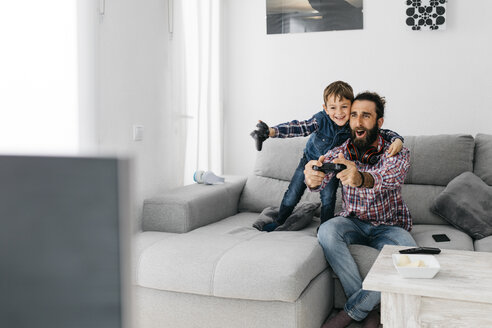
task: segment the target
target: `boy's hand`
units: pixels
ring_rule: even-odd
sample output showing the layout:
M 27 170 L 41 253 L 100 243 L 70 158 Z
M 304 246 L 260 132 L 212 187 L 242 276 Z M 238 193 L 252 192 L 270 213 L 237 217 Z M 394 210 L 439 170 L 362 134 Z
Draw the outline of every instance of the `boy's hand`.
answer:
M 401 151 L 403 147 L 403 142 L 400 140 L 402 139 L 396 139 L 390 146 L 387 151 L 388 155 L 386 156 L 391 157 L 397 154 Z
M 325 158 L 324 156 L 320 156 L 318 160 L 312 160 L 308 162 L 305 166 L 304 174 L 305 176 L 305 180 L 306 184 L 309 188 L 314 189 L 320 186 L 325 176 L 325 173 L 318 171 L 312 169 L 312 166 L 315 165 L 320 167 L 323 163 Z
M 260 130 L 262 127 L 264 130 L 266 126 L 266 128 L 268 133 L 268 137 L 274 137 L 275 135 L 275 129 L 268 127 L 268 125 L 261 120 L 257 121 L 260 122 L 256 125 Z

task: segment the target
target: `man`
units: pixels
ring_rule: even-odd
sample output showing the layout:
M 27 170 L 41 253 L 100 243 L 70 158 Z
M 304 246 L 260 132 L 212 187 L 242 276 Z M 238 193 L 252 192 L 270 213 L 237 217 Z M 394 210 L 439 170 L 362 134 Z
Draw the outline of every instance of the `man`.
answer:
M 385 156 L 385 152 L 389 146 L 379 134 L 379 129 L 383 126 L 385 100 L 376 93 L 365 92 L 356 96 L 352 105 L 350 117 L 351 138 L 339 147 L 334 148 L 317 160 L 309 161 L 305 167 L 305 182 L 311 191 L 321 191 L 335 174 L 326 174 L 312 169 L 313 165 L 320 166 L 325 162 L 344 164 L 348 167 L 336 175 L 343 185 L 343 204 L 341 213 L 321 225 L 318 232 L 318 238 L 328 262 L 339 278 L 348 299 L 343 310 L 324 324 L 321 328 L 332 328 L 345 327 L 353 321 L 364 321 L 364 327 L 377 327 L 379 323 L 379 313 L 374 308 L 380 303 L 380 292 L 362 290 L 362 281 L 356 264 L 348 248 L 349 244 L 363 244 L 380 250 L 386 244 L 416 246 L 415 242 L 409 233 L 412 227 L 412 223 L 409 211 L 401 196 L 401 187 L 409 167 L 409 151 L 406 147 L 394 157 Z

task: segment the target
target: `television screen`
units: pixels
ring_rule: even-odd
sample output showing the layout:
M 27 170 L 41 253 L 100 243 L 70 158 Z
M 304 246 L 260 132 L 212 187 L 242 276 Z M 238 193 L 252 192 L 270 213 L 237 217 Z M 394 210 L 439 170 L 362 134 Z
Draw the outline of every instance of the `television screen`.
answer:
M 111 158 L 0 156 L 0 327 L 16 328 L 21 327 L 51 328 L 56 327 L 93 327 L 117 328 L 127 326 L 126 302 L 129 270 L 127 260 L 129 256 L 128 184 L 129 180 L 128 161 Z

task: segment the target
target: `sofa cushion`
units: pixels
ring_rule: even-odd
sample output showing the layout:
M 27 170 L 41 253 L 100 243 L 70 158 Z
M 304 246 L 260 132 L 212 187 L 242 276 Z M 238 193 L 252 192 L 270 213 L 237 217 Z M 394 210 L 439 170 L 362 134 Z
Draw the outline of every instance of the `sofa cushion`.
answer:
M 254 175 L 250 175 L 245 185 L 240 198 L 239 205 L 239 212 L 260 212 L 267 207 L 271 206 L 278 207 L 280 206 L 283 196 L 289 185 L 289 181 L 280 180 L 278 179 Z M 301 202 L 305 202 L 320 203 L 319 193 L 305 191 L 305 192 L 300 201 Z
M 445 189 L 436 199 L 433 205 L 432 210 L 456 227 L 466 232 L 475 239 L 480 239 L 492 235 L 492 188 L 486 184 L 477 176 L 471 172 L 465 172 L 451 181 Z
M 482 252 L 492 252 L 492 236 L 488 236 L 490 237 L 486 237 L 479 240 L 475 240 L 474 243 L 475 251 Z
M 491 167 L 492 159 L 492 135 L 482 134 L 477 134 L 475 141 L 475 158 L 474 173 L 482 179 L 486 183 L 492 187 L 492 171 Z
M 474 138 L 470 135 L 434 135 L 432 136 L 411 136 L 405 137 L 405 147 L 409 148 L 410 152 L 410 167 L 405 180 L 406 184 L 416 184 L 445 186 L 455 177 L 464 172 L 473 170 L 474 142 Z
M 315 211 L 319 208 L 320 204 L 312 203 L 299 203 L 296 207 L 291 215 L 286 219 L 284 223 L 275 229 L 275 231 L 295 231 L 300 230 L 304 228 L 312 222 Z
M 435 247 L 444 249 L 465 250 L 472 251 L 474 250 L 473 239 L 465 233 L 449 225 L 437 225 L 419 224 L 413 226 L 411 233 L 412 236 L 415 240 L 418 246 Z M 450 241 L 446 242 L 435 242 L 431 235 L 436 234 L 445 234 L 449 237 Z
M 273 138 L 268 140 L 264 143 L 262 151 L 257 152 L 257 156 L 254 170 L 254 174 L 249 176 L 240 198 L 239 207 L 239 211 L 246 212 L 260 212 L 267 207 L 272 206 L 279 207 L 286 190 L 303 154 L 303 150 L 308 138 L 289 138 L 285 139 Z M 307 202 L 320 203 L 319 193 L 311 193 L 306 191 L 299 202 Z M 315 214 L 319 216 L 319 208 Z
M 449 223 L 445 220 L 431 211 L 430 209 L 435 199 L 446 187 L 440 186 L 413 184 L 404 184 L 402 187 L 402 197 L 409 209 L 412 217 L 413 224 L 443 224 L 448 225 Z
M 303 155 L 303 151 L 308 138 L 270 138 L 264 142 L 262 151 L 257 152 L 256 162 L 255 163 L 254 174 L 260 176 L 273 178 L 286 181 L 290 181 Z
M 137 266 L 137 284 L 143 287 L 179 292 L 222 297 L 270 301 L 273 300 L 291 302 L 297 300 L 308 284 L 327 267 L 323 252 L 318 243 L 315 232 L 318 223 L 314 221 L 304 230 L 292 232 L 261 232 L 250 226 L 258 217 L 258 213 L 241 213 L 231 217 L 184 234 L 176 234 L 153 243 L 141 253 Z

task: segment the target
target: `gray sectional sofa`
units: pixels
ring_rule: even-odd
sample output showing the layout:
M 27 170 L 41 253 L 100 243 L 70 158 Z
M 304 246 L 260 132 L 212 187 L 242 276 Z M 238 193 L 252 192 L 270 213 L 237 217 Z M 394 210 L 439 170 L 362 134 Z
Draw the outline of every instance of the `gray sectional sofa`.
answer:
M 316 219 L 302 231 L 262 233 L 251 226 L 261 211 L 268 206 L 278 206 L 301 155 L 307 138 L 283 139 L 272 139 L 265 142 L 262 152 L 258 152 L 254 172 L 248 177 L 227 177 L 224 185 L 189 185 L 144 201 L 142 232 L 136 236 L 135 284 L 138 328 L 163 327 L 263 327 L 267 328 L 280 327 L 318 328 L 333 309 L 342 307 L 346 299 L 340 284 L 327 264 L 316 237 L 316 229 L 319 223 Z M 402 189 L 403 196 L 412 214 L 414 225 L 411 233 L 419 245 L 453 249 L 492 252 L 492 235 L 475 241 L 468 234 L 455 228 L 444 219 L 430 210 L 436 197 L 441 194 L 449 183 L 464 172 L 472 172 L 483 180 L 488 186 L 492 186 L 492 135 L 479 134 L 474 138 L 468 135 L 409 136 L 405 137 L 405 146 L 411 150 L 411 166 Z M 351 245 L 351 251 L 358 264 L 362 276 L 366 275 L 378 253 L 375 249 L 360 245 Z M 430 236 L 444 233 L 449 236 L 450 242 L 436 243 Z M 306 192 L 301 201 L 319 202 L 319 194 Z M 340 194 L 336 204 L 340 208 Z

